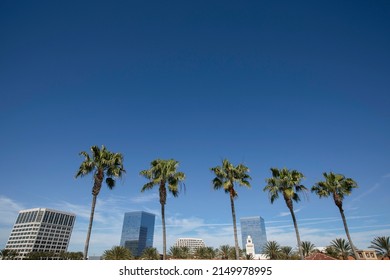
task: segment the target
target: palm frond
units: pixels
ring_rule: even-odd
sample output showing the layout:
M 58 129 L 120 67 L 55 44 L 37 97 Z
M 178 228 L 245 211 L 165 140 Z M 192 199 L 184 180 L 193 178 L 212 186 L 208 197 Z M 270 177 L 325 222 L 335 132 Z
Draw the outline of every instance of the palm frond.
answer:
M 109 188 L 109 189 L 113 189 L 115 186 L 115 180 L 113 178 L 109 177 L 106 178 L 106 183 Z
M 153 188 L 156 184 L 153 183 L 155 182 L 149 182 L 145 184 L 144 184 L 141 190 L 141 192 L 144 192 L 145 190 L 149 190 Z

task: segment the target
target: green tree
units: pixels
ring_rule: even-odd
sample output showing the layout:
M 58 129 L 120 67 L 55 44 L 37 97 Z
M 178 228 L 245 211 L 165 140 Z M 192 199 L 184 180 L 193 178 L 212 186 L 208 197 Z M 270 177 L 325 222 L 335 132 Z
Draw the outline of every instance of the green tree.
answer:
M 181 248 L 181 253 L 182 259 L 190 259 L 192 257 L 192 253 L 189 247 L 187 246 L 183 246 L 179 248 Z
M 238 242 L 236 220 L 236 215 L 235 211 L 234 200 L 238 195 L 235 189 L 235 184 L 246 187 L 250 188 L 251 186 L 249 182 L 251 178 L 248 174 L 249 168 L 242 164 L 235 166 L 226 159 L 222 160 L 222 166 L 217 166 L 210 169 L 216 176 L 212 182 L 215 190 L 224 189 L 225 193 L 229 194 L 230 200 L 233 223 L 234 238 L 235 244 L 235 251 L 236 259 L 239 259 L 240 253 Z
M 177 246 L 172 246 L 171 248 L 170 246 L 169 254 L 171 258 L 176 259 L 182 259 L 182 255 L 181 248 Z
M 294 252 L 291 246 L 283 246 L 279 248 L 281 249 L 280 250 L 279 259 L 289 260 L 294 258 Z
M 336 238 L 336 239 L 331 241 L 331 245 L 337 254 L 338 258 L 340 258 L 344 260 L 348 260 L 348 256 L 352 253 L 352 249 L 349 243 L 344 239 L 340 238 Z
M 217 251 L 219 250 L 217 250 L 212 247 L 206 247 L 206 258 L 209 259 L 215 259 L 217 255 Z
M 309 256 L 315 249 L 315 245 L 309 241 L 302 241 L 301 244 L 302 248 L 302 252 L 304 256 L 305 257 Z
M 191 257 L 191 253 L 189 247 L 183 246 L 172 246 L 171 248 L 170 246 L 169 254 L 172 258 L 177 259 L 187 259 Z
M 239 247 L 238 254 L 237 256 L 237 252 L 235 246 L 234 247 L 230 247 L 229 254 L 229 259 L 232 260 L 237 260 L 241 259 L 242 256 L 245 259 L 244 251 L 240 248 Z
M 275 260 L 279 259 L 281 252 L 281 246 L 275 241 L 267 241 L 263 248 L 263 254 L 267 255 L 267 257 L 271 260 Z
M 185 178 L 185 173 L 177 171 L 178 165 L 178 161 L 172 159 L 168 160 L 156 159 L 151 162 L 150 169 L 141 171 L 140 174 L 150 181 L 142 187 L 141 192 L 152 189 L 155 185 L 159 186 L 159 198 L 161 206 L 162 225 L 163 233 L 163 259 L 166 260 L 166 237 L 165 214 L 165 206 L 167 198 L 167 188 L 170 193 L 175 197 L 177 197 L 179 193 L 179 185 L 183 182 Z
M 124 247 L 120 246 L 113 246 L 111 249 L 107 250 L 105 250 L 102 256 L 102 259 L 105 260 L 129 260 L 133 259 L 133 257 L 130 250 Z
M 358 259 L 358 255 L 352 241 L 348 228 L 346 219 L 343 208 L 343 201 L 345 196 L 350 195 L 353 189 L 358 187 L 356 182 L 352 178 L 347 178 L 341 174 L 328 173 L 324 172 L 323 174 L 325 181 L 318 182 L 312 187 L 311 191 L 317 194 L 320 198 L 332 196 L 335 204 L 338 208 L 341 216 L 346 234 L 353 253 L 356 259 Z
M 8 249 L 4 249 L 2 250 L 1 250 L 0 254 L 2 259 L 5 260 L 12 260 L 16 259 L 19 255 L 17 251 L 16 250 Z
M 62 260 L 80 260 L 84 259 L 84 257 L 83 252 L 61 252 L 59 255 L 59 259 Z
M 54 253 L 56 252 L 50 251 L 32 251 L 27 254 L 25 259 L 28 260 L 50 260 L 57 259 L 60 257 Z
M 207 259 L 208 257 L 208 253 L 206 247 L 199 247 L 195 249 L 194 254 L 194 258 L 197 259 Z
M 378 255 L 382 256 L 382 258 L 383 260 L 386 256 L 390 261 L 390 237 L 388 236 L 383 236 L 379 237 L 375 237 L 371 242 L 371 245 L 368 247 L 374 249 Z
M 267 184 L 264 189 L 264 191 L 268 191 L 271 204 L 279 197 L 279 193 L 281 193 L 291 214 L 295 230 L 299 253 L 301 259 L 305 259 L 303 255 L 302 250 L 298 226 L 293 208 L 293 201 L 297 202 L 301 201 L 298 193 L 306 191 L 306 187 L 301 184 L 301 181 L 304 177 L 304 175 L 296 170 L 289 170 L 286 168 L 281 169 L 275 168 L 271 168 L 272 176 L 271 178 L 266 179 Z
M 216 256 L 216 251 L 211 247 L 199 247 L 195 249 L 194 254 L 194 258 L 197 259 L 214 259 Z
M 330 245 L 331 246 L 327 246 L 325 249 L 325 254 L 333 258 L 337 259 L 339 258 L 339 254 L 334 247 Z
M 160 255 L 157 249 L 153 247 L 148 247 L 147 249 L 146 247 L 142 253 L 140 258 L 143 260 L 160 260 Z
M 97 197 L 101 189 L 104 178 L 106 177 L 106 183 L 109 189 L 113 189 L 115 185 L 115 178 L 121 178 L 123 173 L 125 173 L 123 165 L 123 156 L 119 153 L 113 153 L 107 150 L 103 144 L 100 150 L 98 146 L 92 146 L 91 149 L 92 157 L 85 151 L 80 152 L 80 155 L 84 156 L 84 160 L 81 164 L 78 171 L 75 176 L 76 178 L 85 176 L 91 173 L 93 173 L 94 182 L 92 190 L 92 201 L 90 217 L 86 240 L 84 250 L 84 259 L 87 259 L 88 255 L 88 251 L 94 215 Z
M 229 245 L 221 245 L 219 248 L 218 253 L 219 257 L 223 260 L 227 260 L 229 259 L 229 255 L 230 247 Z

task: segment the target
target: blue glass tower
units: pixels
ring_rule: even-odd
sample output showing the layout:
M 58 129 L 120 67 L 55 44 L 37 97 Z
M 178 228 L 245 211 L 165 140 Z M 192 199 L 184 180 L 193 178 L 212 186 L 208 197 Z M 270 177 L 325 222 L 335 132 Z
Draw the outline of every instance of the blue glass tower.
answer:
M 246 247 L 247 236 L 251 236 L 255 251 L 256 254 L 261 254 L 263 249 L 263 246 L 267 243 L 267 239 L 265 225 L 264 220 L 261 216 L 258 216 L 254 217 L 245 217 L 240 219 L 242 239 L 242 248 Z
M 120 246 L 124 246 L 130 250 L 134 256 L 140 256 L 145 248 L 153 247 L 153 240 L 155 220 L 155 215 L 153 214 L 142 211 L 136 211 L 134 212 L 129 212 L 125 213 L 124 218 L 121 237 Z

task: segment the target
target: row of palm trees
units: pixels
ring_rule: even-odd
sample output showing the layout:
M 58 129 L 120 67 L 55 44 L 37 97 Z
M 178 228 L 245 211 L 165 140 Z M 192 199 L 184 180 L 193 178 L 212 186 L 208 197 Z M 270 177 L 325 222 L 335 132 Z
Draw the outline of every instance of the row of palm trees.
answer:
M 26 255 L 25 260 L 82 260 L 83 258 L 83 252 L 63 252 L 57 253 L 53 251 L 31 251 Z M 14 260 L 19 258 L 19 254 L 16 250 L 10 249 L 3 249 L 5 250 L 0 250 L 0 259 L 7 260 Z
M 327 255 L 336 259 L 347 260 L 350 256 L 354 257 L 354 255 L 351 244 L 346 240 L 342 238 L 336 238 L 327 246 L 323 252 Z M 268 258 L 272 260 L 281 259 L 285 260 L 288 259 L 295 259 L 299 258 L 298 254 L 289 246 L 283 246 L 279 245 L 276 241 L 268 241 L 263 249 L 263 254 L 267 255 Z M 374 249 L 379 258 L 384 259 L 390 259 L 390 236 L 378 236 L 373 239 L 369 248 Z M 319 252 L 315 245 L 309 241 L 303 241 L 301 244 L 301 250 L 305 258 L 314 252 Z
M 87 259 L 89 243 L 92 227 L 97 197 L 101 189 L 104 178 L 109 190 L 115 186 L 115 179 L 120 178 L 126 172 L 123 165 L 123 154 L 109 152 L 105 147 L 91 146 L 91 155 L 84 151 L 80 153 L 84 158 L 75 177 L 82 177 L 92 173 L 94 178 L 92 190 L 92 200 L 90 218 L 84 250 L 84 259 Z M 159 200 L 161 207 L 161 212 L 163 236 L 163 260 L 167 257 L 166 241 L 165 208 L 167 197 L 167 193 L 171 193 L 174 197 L 178 196 L 186 176 L 183 172 L 178 171 L 179 162 L 173 159 L 166 160 L 156 159 L 151 162 L 150 168 L 139 173 L 149 181 L 141 188 L 141 192 L 153 189 L 154 185 L 159 187 Z M 304 259 L 297 221 L 294 213 L 293 202 L 300 202 L 299 194 L 308 190 L 301 182 L 305 175 L 296 170 L 271 168 L 272 176 L 266 180 L 264 191 L 268 192 L 271 204 L 282 195 L 291 214 L 295 230 L 300 259 Z M 240 254 L 238 242 L 236 220 L 235 206 L 234 202 L 238 195 L 236 187 L 241 186 L 249 188 L 251 187 L 248 167 L 242 164 L 234 165 L 228 160 L 224 158 L 222 165 L 210 168 L 215 176 L 212 182 L 213 188 L 217 190 L 222 189 L 229 195 L 231 208 L 236 260 Z M 312 187 L 311 191 L 317 194 L 320 198 L 331 196 L 340 212 L 345 230 L 349 243 L 356 258 L 357 254 L 348 230 L 347 222 L 343 211 L 343 200 L 345 196 L 350 194 L 353 188 L 357 187 L 356 182 L 350 178 L 346 178 L 343 174 L 323 173 L 325 180 L 317 183 Z
M 170 248 L 167 257 L 173 259 L 212 259 L 233 260 L 237 258 L 235 246 L 223 245 L 218 248 L 208 247 L 202 247 L 192 250 L 188 247 L 180 247 L 174 246 Z M 263 248 L 262 253 L 272 260 L 295 260 L 300 258 L 299 253 L 290 246 L 281 246 L 277 241 L 268 241 Z M 336 259 L 341 259 L 345 260 L 353 254 L 349 242 L 341 238 L 337 238 L 331 241 L 330 245 L 326 247 L 323 253 Z M 49 252 L 30 252 L 26 257 L 27 260 L 48 260 L 52 259 L 67 260 L 79 260 L 83 259 L 83 252 L 63 252 L 59 253 Z M 373 239 L 369 247 L 375 250 L 379 258 L 384 259 L 386 258 L 390 260 L 390 236 L 380 236 Z M 103 260 L 129 260 L 136 259 L 132 254 L 129 249 L 119 246 L 115 246 L 111 249 L 105 250 L 102 256 Z M 157 249 L 153 247 L 147 247 L 137 259 L 144 260 L 160 260 L 161 257 Z M 318 251 L 314 244 L 309 241 L 302 241 L 301 244 L 304 257 L 308 256 L 312 253 Z M 5 249 L 0 251 L 0 259 L 9 260 L 17 259 L 18 255 L 16 250 Z M 254 257 L 246 254 L 245 250 L 239 249 L 239 259 L 251 259 Z
M 170 247 L 167 257 L 171 259 L 210 259 L 233 260 L 237 258 L 235 246 L 223 245 L 218 248 L 208 247 L 202 247 L 192 250 L 188 247 L 180 247 L 176 246 Z M 296 260 L 300 259 L 300 252 L 294 249 L 290 246 L 281 246 L 277 241 L 269 241 L 264 245 L 262 253 L 270 260 Z M 335 259 L 346 260 L 353 255 L 352 248 L 348 241 L 342 238 L 336 238 L 321 252 Z M 375 250 L 379 258 L 385 259 L 386 258 L 390 259 L 390 236 L 380 236 L 373 239 L 369 247 Z M 129 260 L 135 258 L 127 248 L 119 246 L 114 246 L 113 248 L 104 252 L 102 259 L 109 260 Z M 160 260 L 160 255 L 156 248 L 149 247 L 144 250 L 142 254 L 138 259 L 145 260 Z M 305 258 L 316 252 L 320 252 L 312 242 L 308 241 L 301 241 L 301 251 Z M 246 254 L 245 250 L 239 249 L 239 259 L 251 259 L 254 257 Z

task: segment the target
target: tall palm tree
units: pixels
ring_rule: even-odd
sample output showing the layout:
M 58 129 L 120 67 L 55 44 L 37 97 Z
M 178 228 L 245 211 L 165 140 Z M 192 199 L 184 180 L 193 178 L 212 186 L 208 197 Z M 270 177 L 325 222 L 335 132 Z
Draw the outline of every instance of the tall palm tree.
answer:
M 113 249 L 107 250 L 105 250 L 102 256 L 102 259 L 105 260 L 129 260 L 133 259 L 133 257 L 129 249 L 126 248 L 121 246 L 115 246 L 111 248 Z
M 302 248 L 302 252 L 304 256 L 305 257 L 306 257 L 311 254 L 314 250 L 315 249 L 315 245 L 309 241 L 302 241 L 301 244 Z
M 382 259 L 386 257 L 390 259 L 390 237 L 388 236 L 383 236 L 379 237 L 375 237 L 371 243 L 372 245 L 368 247 L 374 249 L 378 254 L 382 256 Z
M 344 239 L 340 238 L 336 238 L 336 239 L 331 241 L 331 246 L 336 252 L 339 258 L 341 258 L 344 260 L 348 260 L 348 256 L 351 254 L 352 250 L 352 248 L 348 242 Z
M 250 188 L 251 186 L 249 182 L 251 178 L 248 174 L 249 168 L 242 164 L 239 164 L 235 166 L 226 159 L 222 160 L 222 166 L 218 166 L 211 168 L 211 171 L 215 173 L 216 177 L 212 181 L 214 189 L 217 190 L 223 188 L 225 192 L 229 194 L 232 214 L 234 235 L 235 245 L 236 259 L 239 259 L 240 253 L 238 242 L 236 220 L 235 208 L 234 204 L 234 200 L 238 195 L 234 187 L 236 183 L 241 186 Z
M 165 206 L 167 198 L 167 188 L 170 193 L 175 197 L 177 197 L 179 193 L 179 185 L 183 182 L 185 178 L 185 173 L 177 171 L 178 165 L 178 161 L 172 159 L 166 160 L 160 159 L 156 159 L 151 162 L 150 169 L 141 171 L 140 174 L 150 181 L 142 187 L 141 192 L 151 189 L 156 185 L 159 186 L 159 198 L 161 206 L 162 225 L 163 231 L 163 259 L 166 260 L 166 237 L 165 214 Z
M 325 181 L 318 182 L 312 187 L 311 191 L 316 193 L 320 198 L 332 196 L 335 204 L 338 208 L 343 222 L 345 231 L 350 245 L 353 253 L 356 259 L 358 259 L 358 255 L 352 241 L 348 228 L 346 219 L 344 214 L 343 205 L 343 200 L 345 196 L 351 194 L 352 190 L 353 189 L 358 187 L 356 182 L 350 178 L 346 178 L 344 175 L 340 174 L 328 173 L 324 172 L 323 174 Z
M 300 201 L 299 192 L 303 192 L 307 190 L 305 186 L 301 185 L 301 181 L 304 177 L 304 175 L 296 170 L 290 170 L 286 168 L 281 169 L 275 168 L 271 168 L 272 176 L 271 178 L 266 179 L 267 184 L 263 190 L 269 192 L 269 197 L 272 204 L 279 197 L 279 193 L 281 193 L 291 214 L 295 230 L 299 253 L 301 259 L 305 259 L 303 255 L 298 227 L 295 215 L 293 208 L 293 201 L 298 202 Z
M 271 260 L 276 260 L 280 257 L 281 249 L 280 245 L 275 241 L 267 241 L 263 248 L 263 254 L 267 255 L 267 257 Z
M 107 150 L 103 144 L 100 150 L 96 145 L 91 147 L 92 158 L 88 153 L 84 151 L 80 152 L 80 155 L 84 156 L 84 160 L 81 164 L 78 171 L 75 176 L 76 178 L 81 177 L 93 173 L 94 181 L 92 192 L 92 201 L 89 225 L 84 249 L 84 259 L 87 259 L 88 253 L 89 244 L 93 221 L 97 197 L 101 189 L 104 178 L 106 177 L 106 183 L 109 189 L 113 189 L 115 185 L 115 178 L 121 178 L 125 172 L 123 165 L 123 158 L 122 154 L 118 153 L 113 153 Z

